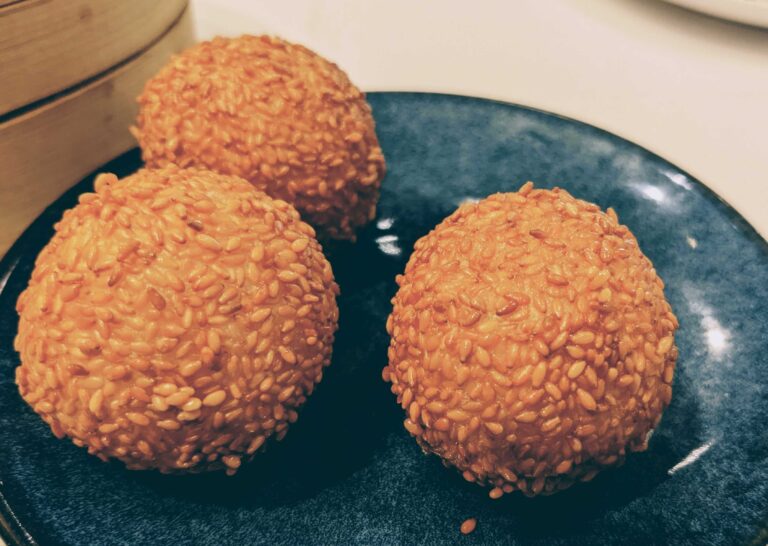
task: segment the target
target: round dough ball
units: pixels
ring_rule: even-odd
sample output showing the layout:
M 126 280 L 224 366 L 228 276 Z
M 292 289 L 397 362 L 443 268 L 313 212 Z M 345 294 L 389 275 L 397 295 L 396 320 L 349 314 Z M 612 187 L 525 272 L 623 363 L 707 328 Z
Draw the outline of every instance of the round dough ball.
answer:
M 208 470 L 225 467 L 231 474 L 273 434 L 280 440 L 329 363 L 338 314 L 335 298 L 339 290 L 311 227 L 301 221 L 294 207 L 259 192 L 242 179 L 201 170 L 172 168 L 144 170 L 121 180 L 108 173 L 97 177 L 95 193 L 81 194 L 78 205 L 66 212 L 49 244 L 40 252 L 29 285 L 18 300 L 19 328 L 15 346 L 22 359 L 15 376 L 23 399 L 49 424 L 56 437 L 66 436 L 101 459 L 117 458 L 133 469 L 156 468 L 163 472 Z
M 404 425 L 423 448 L 459 469 L 467 480 L 492 486 L 492 498 L 517 489 L 528 495 L 548 494 L 593 477 L 602 468 L 620 463 L 627 452 L 646 449 L 649 432 L 657 425 L 669 401 L 677 351 L 673 338 L 678 322 L 663 294 L 663 283 L 628 228 L 618 224 L 615 212 L 602 213 L 596 205 L 577 200 L 563 190 L 535 190 L 529 182 L 518 193 L 496 194 L 476 204 L 465 204 L 419 241 L 402 275 L 387 328 L 392 338 L 384 375 L 407 415 Z
M 243 177 L 268 194 L 293 204 L 305 220 L 317 228 L 322 237 L 354 240 L 355 230 L 374 218 L 381 180 L 385 172 L 384 158 L 376 136 L 374 121 L 364 95 L 337 66 L 304 47 L 271 37 L 242 36 L 238 38 L 219 38 L 198 44 L 176 56 L 148 82 L 138 100 L 140 109 L 134 132 L 148 166 L 178 165 L 204 167 L 223 173 Z

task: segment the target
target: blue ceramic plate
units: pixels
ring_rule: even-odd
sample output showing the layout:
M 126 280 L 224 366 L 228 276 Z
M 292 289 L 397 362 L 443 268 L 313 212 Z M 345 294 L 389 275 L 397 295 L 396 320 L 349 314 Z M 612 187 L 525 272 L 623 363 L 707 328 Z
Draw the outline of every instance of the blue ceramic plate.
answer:
M 26 232 L 0 264 L 0 509 L 8 542 L 52 544 L 476 544 L 740 544 L 765 542 L 768 504 L 768 245 L 737 213 L 689 175 L 644 149 L 591 126 L 523 107 L 477 99 L 427 94 L 370 94 L 389 169 L 376 218 L 355 243 L 327 246 L 342 293 L 340 300 L 341 322 L 331 367 L 287 437 L 230 479 L 220 474 L 181 477 L 127 471 L 119 464 L 102 463 L 66 441 L 56 440 L 45 425 L 20 399 L 12 378 L 19 359 L 11 347 L 17 324 L 14 303 L 27 282 L 36 255 L 52 235 L 52 225 L 92 183 L 91 176 L 54 203 Z M 516 189 L 529 178 L 544 187 L 561 186 L 581 198 L 614 208 L 631 229 L 667 284 L 667 294 L 680 320 L 679 359 L 672 402 L 646 453 L 632 455 L 624 466 L 552 497 L 531 499 L 511 494 L 498 501 L 422 452 L 402 427 L 403 414 L 380 376 L 386 357 L 385 321 L 395 289 L 394 276 L 402 271 L 414 243 L 465 200 Z M 129 153 L 104 168 L 125 175 L 140 165 L 137 152 Z M 466 537 L 459 534 L 459 524 L 469 516 L 479 520 L 476 532 Z

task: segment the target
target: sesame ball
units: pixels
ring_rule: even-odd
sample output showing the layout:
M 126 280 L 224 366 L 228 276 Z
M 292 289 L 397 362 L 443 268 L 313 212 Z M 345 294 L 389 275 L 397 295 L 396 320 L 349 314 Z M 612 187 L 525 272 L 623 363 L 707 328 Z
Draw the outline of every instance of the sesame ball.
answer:
M 101 459 L 117 458 L 133 469 L 155 468 L 165 472 L 223 469 L 232 474 L 274 434 L 280 440 L 329 363 L 338 314 L 335 298 L 339 290 L 312 228 L 303 222 L 292 205 L 270 198 L 240 178 L 200 170 L 172 168 L 142 171 L 121 180 L 109 173 L 97 177 L 94 193 L 81 194 L 78 205 L 64 214 L 51 241 L 38 256 L 28 287 L 18 299 L 19 326 L 15 346 L 22 361 L 15 374 L 21 395 L 60 438 L 65 436 Z
M 492 487 L 492 499 L 517 489 L 528 495 L 549 494 L 594 477 L 600 469 L 621 463 L 627 452 L 645 450 L 650 431 L 656 426 L 670 401 L 677 349 L 673 341 L 678 322 L 663 294 L 663 283 L 628 228 L 619 224 L 614 212 L 574 198 L 564 190 L 536 190 L 529 182 L 516 193 L 498 194 L 461 207 L 417 243 L 403 275 L 397 277 L 399 287 L 387 325 L 391 340 L 388 365 L 382 372 L 407 415 L 404 424 L 426 453 L 437 453 L 447 465 L 455 466 L 468 481 Z
M 141 147 L 143 159 L 148 166 L 178 165 L 203 167 L 244 178 L 269 195 L 291 202 L 324 238 L 354 239 L 356 229 L 374 218 L 381 180 L 385 172 L 384 158 L 376 136 L 371 110 L 362 93 L 339 67 L 306 48 L 274 37 L 248 35 L 237 38 L 218 38 L 198 44 L 176 56 L 148 82 L 138 100 L 140 109 L 134 133 Z

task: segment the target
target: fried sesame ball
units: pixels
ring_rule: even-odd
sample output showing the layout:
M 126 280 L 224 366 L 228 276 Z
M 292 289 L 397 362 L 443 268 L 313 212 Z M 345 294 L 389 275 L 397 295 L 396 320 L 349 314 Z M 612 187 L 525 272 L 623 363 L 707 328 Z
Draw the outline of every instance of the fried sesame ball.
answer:
M 305 220 L 317 228 L 323 238 L 354 239 L 356 229 L 373 219 L 385 166 L 370 108 L 363 94 L 339 67 L 306 48 L 274 37 L 248 35 L 237 38 L 218 38 L 198 44 L 176 56 L 148 82 L 138 100 L 140 109 L 134 133 L 141 147 L 143 159 L 148 166 L 178 165 L 204 167 L 223 173 L 243 177 L 268 194 L 293 204 Z
M 467 480 L 491 487 L 492 499 L 517 489 L 528 495 L 549 494 L 594 477 L 600 469 L 621 463 L 628 451 L 645 450 L 649 433 L 657 425 L 670 399 L 677 350 L 673 341 L 678 322 L 663 294 L 663 283 L 628 228 L 619 224 L 614 212 L 577 199 L 564 190 L 539 190 L 528 183 L 516 193 L 496 194 L 475 204 L 465 204 L 417 243 L 399 283 L 387 329 L 391 336 L 388 365 L 382 372 L 407 415 L 404 424 L 425 452 L 438 454 L 446 464 L 456 467 Z
M 281 440 L 329 362 L 338 316 L 336 283 L 312 228 L 300 220 L 297 211 L 284 201 L 272 199 L 242 179 L 202 170 L 171 168 L 144 170 L 121 180 L 109 173 L 97 177 L 94 193 L 85 193 L 56 226 L 56 234 L 38 257 L 27 288 L 16 305 L 20 318 L 15 347 L 22 359 L 15 376 L 21 395 L 60 438 L 65 436 L 101 459 L 117 458 L 133 469 L 155 468 L 165 472 L 225 469 L 231 474 L 273 435 Z

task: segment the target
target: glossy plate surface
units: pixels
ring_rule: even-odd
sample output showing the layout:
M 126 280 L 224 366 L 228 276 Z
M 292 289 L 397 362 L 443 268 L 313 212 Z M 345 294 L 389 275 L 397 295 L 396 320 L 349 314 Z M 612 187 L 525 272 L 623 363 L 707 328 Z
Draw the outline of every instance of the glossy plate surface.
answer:
M 19 360 L 12 347 L 17 321 L 14 303 L 26 284 L 36 255 L 52 234 L 52 225 L 93 183 L 89 177 L 50 207 L 13 247 L 0 266 L 0 509 L 7 539 L 48 544 L 433 544 L 437 543 L 578 544 L 723 544 L 764 543 L 768 498 L 768 246 L 742 218 L 697 181 L 664 160 L 624 140 L 581 123 L 521 107 L 477 99 L 430 94 L 376 93 L 370 95 L 389 169 L 383 188 L 378 216 L 354 245 L 338 244 L 327 247 L 341 290 L 341 322 L 332 364 L 290 433 L 231 479 L 219 474 L 182 477 L 127 471 L 119 464 L 104 464 L 68 442 L 56 440 L 44 424 L 20 399 L 12 377 Z M 394 276 L 402 271 L 414 243 L 466 199 L 513 190 L 529 179 L 541 186 L 561 186 L 581 198 L 615 208 L 621 221 L 629 226 L 667 284 L 667 294 L 680 320 L 678 365 L 673 400 L 647 452 L 631 456 L 622 468 L 605 472 L 593 481 L 548 498 L 529 499 L 513 494 L 496 501 L 433 458 L 424 456 L 402 426 L 403 414 L 380 376 L 388 342 L 384 326 L 395 289 Z M 124 175 L 140 166 L 135 151 L 104 167 Z M 468 517 L 478 518 L 478 530 L 466 537 L 459 534 L 459 524 Z

